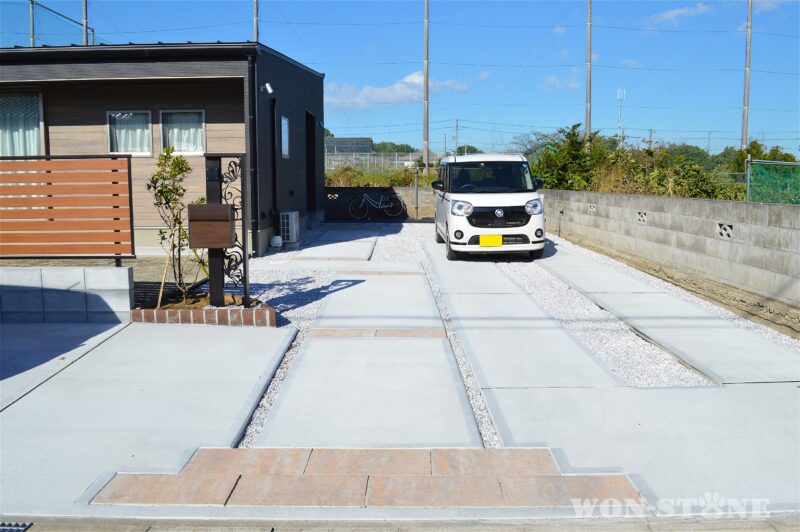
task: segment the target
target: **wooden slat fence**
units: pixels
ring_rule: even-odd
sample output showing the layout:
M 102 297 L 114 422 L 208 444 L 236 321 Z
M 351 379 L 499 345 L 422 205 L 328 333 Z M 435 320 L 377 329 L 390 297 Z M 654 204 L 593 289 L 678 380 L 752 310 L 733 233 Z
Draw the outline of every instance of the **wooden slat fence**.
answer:
M 93 257 L 126 258 L 135 256 L 130 164 L 130 156 L 87 156 L 83 157 L 56 157 L 0 158 L 0 258 L 31 257 Z

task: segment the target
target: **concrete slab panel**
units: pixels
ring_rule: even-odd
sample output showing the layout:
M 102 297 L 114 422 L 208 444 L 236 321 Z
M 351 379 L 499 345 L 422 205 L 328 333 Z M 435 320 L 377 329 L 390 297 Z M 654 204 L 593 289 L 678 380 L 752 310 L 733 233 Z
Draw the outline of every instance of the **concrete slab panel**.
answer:
M 48 323 L 0 323 L 0 393 L 0 411 L 81 357 L 103 341 L 122 329 L 124 325 Z
M 273 270 L 290 271 L 315 270 L 341 272 L 353 272 L 398 273 L 424 273 L 421 264 L 417 262 L 385 262 L 363 261 L 310 259 L 297 261 L 288 259 L 269 260 L 268 267 Z M 251 259 L 251 264 L 258 263 L 259 259 Z
M 416 338 L 308 338 L 285 382 L 256 445 L 260 447 L 481 447 L 481 440 L 449 345 L 445 339 Z
M 132 324 L 10 407 L 0 413 L 0 471 L 0 513 L 11 514 L 74 513 L 81 510 L 73 504 L 98 479 L 113 472 L 177 472 L 197 446 L 231 446 L 237 439 L 294 334 L 293 329 L 208 327 L 196 325 L 160 325 Z
M 425 244 L 425 251 L 440 282 L 440 288 L 444 294 L 463 293 L 517 293 L 521 291 L 519 287 L 504 275 L 502 275 L 492 263 L 464 261 L 447 261 L 445 254 L 445 244 L 437 244 L 431 241 Z M 487 269 L 494 268 L 498 275 L 487 275 Z
M 342 288 L 326 296 L 324 306 L 314 323 L 314 328 L 393 328 L 443 328 L 436 304 L 430 291 L 426 277 L 422 276 L 400 276 L 348 275 L 339 277 L 331 284 Z
M 562 325 L 539 307 L 526 294 L 450 294 L 448 298 L 448 309 L 457 326 L 460 339 L 469 357 L 481 388 L 496 388 L 612 386 L 621 384 L 586 348 L 570 335 Z M 486 274 L 502 275 L 494 267 Z
M 563 246 L 559 246 L 558 251 L 553 255 L 536 262 L 561 279 L 566 279 L 580 291 L 588 293 L 601 292 L 650 293 L 663 292 L 663 289 L 656 288 L 585 256 L 564 250 Z
M 315 243 L 328 242 L 366 241 L 375 241 L 377 237 L 377 232 L 374 230 L 355 229 L 349 230 L 335 229 L 325 231 L 314 241 Z
M 716 387 L 641 389 L 630 388 L 490 390 L 484 393 L 506 446 L 547 446 L 552 447 L 563 473 L 598 472 L 621 468 L 628 473 L 644 497 L 654 506 L 672 499 L 704 501 L 707 493 L 748 504 L 759 498 L 772 511 L 800 509 L 800 423 L 800 390 L 793 384 L 763 384 Z
M 800 353 L 768 340 L 727 320 L 718 317 L 690 303 L 667 294 L 593 294 L 594 298 L 610 312 L 631 324 L 638 330 L 660 345 L 717 381 L 727 383 L 800 381 Z
M 365 241 L 348 241 L 324 243 L 303 249 L 293 256 L 293 260 L 319 259 L 328 260 L 345 260 L 368 261 L 370 258 L 375 245 L 375 240 L 367 240 Z

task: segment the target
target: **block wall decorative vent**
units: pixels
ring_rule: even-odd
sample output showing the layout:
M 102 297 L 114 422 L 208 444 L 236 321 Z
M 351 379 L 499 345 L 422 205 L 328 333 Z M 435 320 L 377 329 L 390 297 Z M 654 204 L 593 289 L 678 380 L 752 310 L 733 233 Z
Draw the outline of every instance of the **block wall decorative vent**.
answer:
M 719 237 L 726 239 L 731 239 L 733 234 L 733 225 L 731 224 L 721 223 L 717 222 L 717 228 Z
M 596 213 L 596 204 L 588 204 L 588 213 L 591 215 L 595 215 Z
M 638 222 L 644 224 L 648 223 L 647 222 L 647 212 L 639 211 L 638 212 Z
M 34 523 L 22 522 L 0 522 L 0 532 L 23 532 L 29 530 Z

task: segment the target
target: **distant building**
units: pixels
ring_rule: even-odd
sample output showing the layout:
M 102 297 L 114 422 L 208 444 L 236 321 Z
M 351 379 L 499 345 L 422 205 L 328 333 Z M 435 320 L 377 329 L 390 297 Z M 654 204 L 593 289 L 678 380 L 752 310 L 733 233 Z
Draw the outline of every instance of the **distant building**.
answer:
M 326 153 L 373 153 L 374 147 L 373 139 L 366 137 L 353 137 L 349 138 L 341 137 L 329 137 L 325 139 L 325 147 Z

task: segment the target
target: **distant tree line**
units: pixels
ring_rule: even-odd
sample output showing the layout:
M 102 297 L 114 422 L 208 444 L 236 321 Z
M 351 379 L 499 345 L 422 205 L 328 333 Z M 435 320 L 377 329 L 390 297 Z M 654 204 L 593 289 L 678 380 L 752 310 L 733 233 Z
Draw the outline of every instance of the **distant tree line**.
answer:
M 595 131 L 586 138 L 579 123 L 552 133 L 533 133 L 516 137 L 513 142 L 513 148 L 525 154 L 531 163 L 531 169 L 535 176 L 543 179 L 547 188 L 557 189 L 631 193 L 719 199 L 744 200 L 745 192 L 744 176 L 745 164 L 748 154 L 754 159 L 794 162 L 796 157 L 776 147 L 768 149 L 756 141 L 751 141 L 746 150 L 728 147 L 718 154 L 712 154 L 694 145 L 682 144 L 651 145 L 644 147 L 626 145 L 614 136 L 603 136 Z

